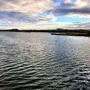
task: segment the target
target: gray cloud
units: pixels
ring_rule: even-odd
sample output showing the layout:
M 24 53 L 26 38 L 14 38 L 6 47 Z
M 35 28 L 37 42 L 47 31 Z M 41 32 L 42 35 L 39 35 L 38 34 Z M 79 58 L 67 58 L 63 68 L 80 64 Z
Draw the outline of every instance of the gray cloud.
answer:
M 83 29 L 90 29 L 90 22 L 76 22 L 74 23 L 66 24 L 65 28 L 72 29 L 80 29 L 78 28 Z
M 23 22 L 32 23 L 36 23 L 44 21 L 50 21 L 54 19 L 54 17 L 48 16 L 33 16 L 33 17 L 27 14 L 19 12 L 10 11 L 6 12 L 8 11 L 1 11 L 0 14 L 0 20 L 5 20 L 15 22 L 13 21 L 18 22 Z
M 47 12 L 46 11 L 51 9 L 53 6 L 54 5 L 52 0 L 0 0 L 0 11 L 1 9 L 0 14 L 0 21 L 3 20 L 7 22 L 7 21 L 14 22 L 14 21 L 17 22 L 22 22 L 31 23 L 35 23 L 33 24 L 40 22 L 45 22 L 54 20 L 54 17 L 46 15 L 42 16 L 39 16 L 39 13 Z
M 87 0 L 86 1 L 84 0 L 80 1 L 82 0 L 77 0 L 79 1 L 75 0 L 74 2 L 69 2 L 71 0 L 64 0 L 64 1 L 60 3 L 53 9 L 48 11 L 49 12 L 50 12 L 55 15 L 57 16 L 61 16 L 65 15 L 70 16 L 68 15 L 74 16 L 72 15 L 81 16 L 85 16 L 86 18 L 86 15 L 90 17 L 90 5 L 87 1 Z M 65 1 L 66 1 L 68 2 L 64 2 Z
M 78 9 L 74 8 L 57 8 L 53 10 L 52 9 L 52 13 L 55 15 L 62 16 L 62 15 L 75 14 L 81 14 L 85 15 L 86 14 L 90 14 L 90 8 L 82 8 Z
M 53 2 L 53 0 L 0 0 L 0 24 L 2 23 L 7 25 L 8 24 L 12 24 L 13 26 L 13 23 L 17 25 L 18 27 L 21 23 L 21 26 L 25 26 L 25 23 L 28 27 L 30 26 L 31 28 L 32 24 L 34 29 L 36 24 L 36 26 L 40 25 L 39 26 L 44 28 L 49 27 L 54 27 L 54 28 L 63 26 L 64 27 L 70 28 L 72 27 L 68 27 L 68 25 L 73 27 L 74 28 L 85 27 L 90 27 L 90 26 L 89 26 L 90 22 L 84 23 L 73 23 L 70 25 L 71 24 L 59 23 L 61 24 L 54 23 L 49 25 L 45 23 L 48 21 L 50 22 L 55 21 L 56 18 L 59 18 L 56 16 L 75 16 L 73 15 L 78 16 L 90 17 L 90 0 L 73 0 L 73 3 L 72 0 L 56 0 L 58 1 L 62 1 L 58 3 Z M 41 23 L 44 26 L 40 26 Z M 39 15 L 41 13 L 44 15 Z

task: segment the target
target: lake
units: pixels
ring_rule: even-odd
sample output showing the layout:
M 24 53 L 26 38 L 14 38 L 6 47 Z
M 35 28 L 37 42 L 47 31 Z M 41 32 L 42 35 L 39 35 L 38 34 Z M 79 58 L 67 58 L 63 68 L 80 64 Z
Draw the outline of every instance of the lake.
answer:
M 90 90 L 90 37 L 76 36 L 70 36 L 56 35 L 52 35 L 49 33 L 38 33 L 32 32 L 34 33 L 15 32 L 0 32 L 0 90 Z

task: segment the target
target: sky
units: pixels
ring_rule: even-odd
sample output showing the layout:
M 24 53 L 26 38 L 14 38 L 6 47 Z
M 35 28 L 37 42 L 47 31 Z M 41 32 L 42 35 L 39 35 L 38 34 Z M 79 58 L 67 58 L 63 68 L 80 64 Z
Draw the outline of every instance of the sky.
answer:
M 90 27 L 90 0 L 0 0 L 0 29 L 10 29 L 14 28 L 21 29 L 53 29 L 60 28 L 77 29 L 89 29 Z

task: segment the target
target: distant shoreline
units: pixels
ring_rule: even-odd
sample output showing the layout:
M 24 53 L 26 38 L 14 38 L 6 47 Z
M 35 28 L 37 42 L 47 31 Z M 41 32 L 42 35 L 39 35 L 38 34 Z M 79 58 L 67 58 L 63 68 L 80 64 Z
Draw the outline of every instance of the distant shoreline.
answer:
M 24 30 L 12 29 L 8 29 L 6 30 L 0 30 L 0 32 L 47 32 L 52 34 L 50 35 L 64 35 L 77 36 L 90 36 L 90 30 L 80 29 L 73 30 L 65 29 L 58 29 L 54 30 L 56 29 L 52 30 Z

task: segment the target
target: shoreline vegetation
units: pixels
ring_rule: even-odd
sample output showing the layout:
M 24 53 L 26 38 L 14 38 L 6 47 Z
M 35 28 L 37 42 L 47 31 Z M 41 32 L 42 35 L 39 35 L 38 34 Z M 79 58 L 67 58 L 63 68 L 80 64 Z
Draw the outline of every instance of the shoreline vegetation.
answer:
M 76 36 L 90 36 L 90 30 L 80 29 L 71 29 L 73 30 L 69 29 L 58 29 L 44 30 L 25 30 L 11 29 L 4 29 L 6 30 L 2 29 L 4 30 L 0 30 L 0 32 L 47 32 L 52 34 L 50 35 L 63 35 Z

